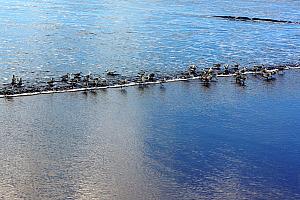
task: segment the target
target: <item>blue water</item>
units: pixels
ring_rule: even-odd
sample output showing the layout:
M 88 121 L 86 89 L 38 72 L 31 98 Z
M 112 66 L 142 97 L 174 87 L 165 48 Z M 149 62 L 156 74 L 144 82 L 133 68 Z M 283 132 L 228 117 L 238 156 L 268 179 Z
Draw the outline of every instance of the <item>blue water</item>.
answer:
M 58 75 L 68 72 L 101 73 L 107 69 L 115 69 L 124 74 L 135 74 L 142 69 L 150 71 L 162 71 L 168 73 L 178 70 L 185 69 L 187 65 L 194 63 L 204 67 L 217 62 L 228 63 L 238 62 L 244 65 L 261 64 L 270 64 L 288 62 L 299 62 L 300 48 L 300 26 L 296 24 L 279 24 L 227 21 L 210 17 L 216 15 L 226 15 L 267 18 L 300 22 L 300 2 L 295 0 L 283 1 L 265 0 L 261 1 L 237 0 L 230 1 L 218 0 L 210 1 L 206 0 L 192 1 L 151 1 L 147 0 L 139 1 L 97 1 L 93 0 L 85 1 L 50 0 L 38 1 L 9 0 L 1 2 L 0 17 L 0 66 L 1 82 L 5 82 L 13 74 L 29 79 Z
M 162 87 L 158 85 L 144 88 L 132 87 L 124 90 L 116 89 L 100 90 L 95 93 L 73 93 L 45 95 L 0 100 L 0 199 L 243 199 L 300 199 L 300 89 L 300 70 L 291 70 L 271 81 L 263 81 L 259 77 L 249 76 L 245 87 L 236 86 L 231 78 L 221 78 L 207 88 L 197 81 L 169 83 Z M 255 63 L 268 63 L 299 62 L 300 48 L 300 26 L 296 24 L 280 24 L 257 22 L 228 21 L 210 17 L 214 15 L 234 15 L 300 22 L 300 1 L 281 1 L 270 0 L 258 1 L 238 0 L 228 1 L 221 0 L 177 1 L 102 1 L 60 0 L 26 1 L 12 0 L 0 2 L 0 82 L 5 82 L 13 74 L 29 79 L 60 75 L 66 72 L 100 73 L 109 68 L 125 74 L 134 74 L 142 69 L 153 71 L 157 70 L 167 73 L 185 69 L 188 64 L 193 63 L 203 66 L 217 62 L 226 63 L 238 62 L 247 65 Z
M 278 76 L 276 80 L 267 82 L 255 77 L 248 78 L 246 87 L 236 86 L 231 78 L 222 78 L 208 87 L 204 86 L 197 81 L 169 83 L 163 87 L 151 86 L 144 88 L 132 87 L 125 90 L 117 89 L 100 90 L 96 93 L 72 93 L 45 95 L 0 100 L 0 164 L 0 197 L 6 199 L 222 199 L 300 199 L 300 193 L 300 115 L 300 93 L 299 89 L 300 79 L 300 71 L 290 71 L 282 76 Z

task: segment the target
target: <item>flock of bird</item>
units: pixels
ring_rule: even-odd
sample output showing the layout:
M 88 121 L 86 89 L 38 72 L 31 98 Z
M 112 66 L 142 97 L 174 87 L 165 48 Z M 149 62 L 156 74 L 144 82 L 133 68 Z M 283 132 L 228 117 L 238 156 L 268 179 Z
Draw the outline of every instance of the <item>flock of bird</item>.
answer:
M 215 64 L 211 67 L 207 68 L 199 68 L 195 65 L 191 65 L 184 71 L 172 76 L 164 76 L 153 73 L 147 73 L 143 71 L 132 77 L 123 76 L 115 71 L 111 71 L 107 70 L 105 76 L 103 76 L 92 74 L 83 75 L 81 72 L 72 74 L 68 73 L 58 78 L 52 78 L 41 84 L 30 84 L 28 85 L 23 82 L 22 78 L 13 75 L 10 83 L 3 85 L 0 89 L 0 97 L 15 96 L 19 94 L 36 94 L 46 92 L 55 92 L 75 90 L 81 91 L 91 89 L 95 90 L 96 89 L 111 87 L 121 87 L 137 85 L 142 86 L 149 84 L 159 84 L 163 85 L 163 83 L 171 81 L 182 80 L 199 79 L 204 85 L 208 85 L 212 82 L 217 81 L 218 77 L 233 77 L 236 84 L 244 86 L 247 79 L 247 75 L 250 74 L 261 77 L 266 80 L 274 79 L 274 74 L 283 74 L 285 70 L 292 68 L 299 67 L 298 65 L 287 65 L 267 67 L 263 66 L 254 66 L 250 68 L 242 67 L 237 64 L 231 66 L 227 65 Z

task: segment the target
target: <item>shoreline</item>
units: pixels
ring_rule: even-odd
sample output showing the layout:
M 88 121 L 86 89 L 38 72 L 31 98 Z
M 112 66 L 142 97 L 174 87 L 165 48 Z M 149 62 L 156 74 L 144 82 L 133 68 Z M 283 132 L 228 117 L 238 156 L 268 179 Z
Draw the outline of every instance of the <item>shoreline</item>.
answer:
M 90 91 L 107 89 L 112 88 L 120 88 L 138 86 L 154 85 L 168 83 L 184 81 L 195 80 L 200 80 L 202 76 L 193 76 L 195 77 L 183 78 L 176 78 L 165 80 L 163 82 L 160 80 L 155 81 L 151 81 L 143 83 L 136 82 L 132 82 L 125 84 L 119 84 L 104 86 L 95 87 L 77 88 L 68 89 L 56 90 L 47 90 L 38 92 L 34 92 L 14 94 L 4 95 L 0 95 L 0 99 L 3 98 L 10 98 L 17 97 L 32 96 L 46 94 L 64 93 L 79 92 Z M 236 76 L 235 72 L 230 74 L 217 74 L 216 77 L 224 78 L 228 77 L 232 77 Z M 300 65 L 298 68 L 298 66 L 296 67 L 285 67 L 284 71 L 285 70 L 295 70 L 300 69 Z M 247 72 L 242 73 L 246 75 L 249 74 L 258 75 L 259 73 L 251 71 L 245 71 Z

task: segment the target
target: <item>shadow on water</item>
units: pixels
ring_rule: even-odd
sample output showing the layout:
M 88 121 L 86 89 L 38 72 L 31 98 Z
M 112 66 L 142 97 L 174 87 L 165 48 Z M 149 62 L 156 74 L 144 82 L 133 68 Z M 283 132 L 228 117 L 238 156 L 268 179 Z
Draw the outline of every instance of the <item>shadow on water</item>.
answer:
M 6 97 L 5 96 L 4 101 L 8 103 L 10 102 L 14 102 L 14 98 L 12 97 Z
M 141 94 L 143 94 L 150 89 L 150 86 L 146 84 L 141 84 L 136 87 L 137 89 L 140 93 Z
M 264 79 L 262 82 L 263 85 L 269 87 L 274 88 L 278 85 L 277 78 L 273 77 L 269 79 Z
M 159 89 L 161 94 L 165 93 L 166 91 L 167 90 L 165 85 L 159 85 Z
M 86 90 L 81 93 L 85 96 L 87 96 L 88 95 L 88 91 Z
M 206 82 L 200 82 L 200 84 L 204 90 L 205 91 L 209 91 L 211 89 L 212 85 L 212 83 Z
M 120 91 L 120 93 L 124 96 L 128 95 L 127 94 L 127 90 L 125 88 L 121 88 Z
M 95 96 L 98 94 L 97 90 L 90 90 L 90 93 Z

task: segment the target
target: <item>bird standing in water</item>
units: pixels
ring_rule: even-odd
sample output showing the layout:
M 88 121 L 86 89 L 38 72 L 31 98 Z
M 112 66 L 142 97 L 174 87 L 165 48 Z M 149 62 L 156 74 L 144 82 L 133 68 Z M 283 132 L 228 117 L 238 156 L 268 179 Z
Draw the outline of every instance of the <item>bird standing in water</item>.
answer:
M 196 76 L 197 75 L 196 70 L 197 70 L 197 66 L 193 64 L 194 65 L 190 65 L 188 69 L 188 75 L 191 76 Z
M 12 86 L 16 85 L 17 81 L 16 77 L 15 76 L 14 74 L 12 77 L 11 84 Z
M 22 80 L 22 78 L 19 78 L 17 85 L 19 87 L 21 87 L 23 83 Z
M 51 78 L 51 79 L 47 81 L 47 84 L 51 87 L 55 86 L 54 85 L 54 81 L 55 83 L 54 78 Z

